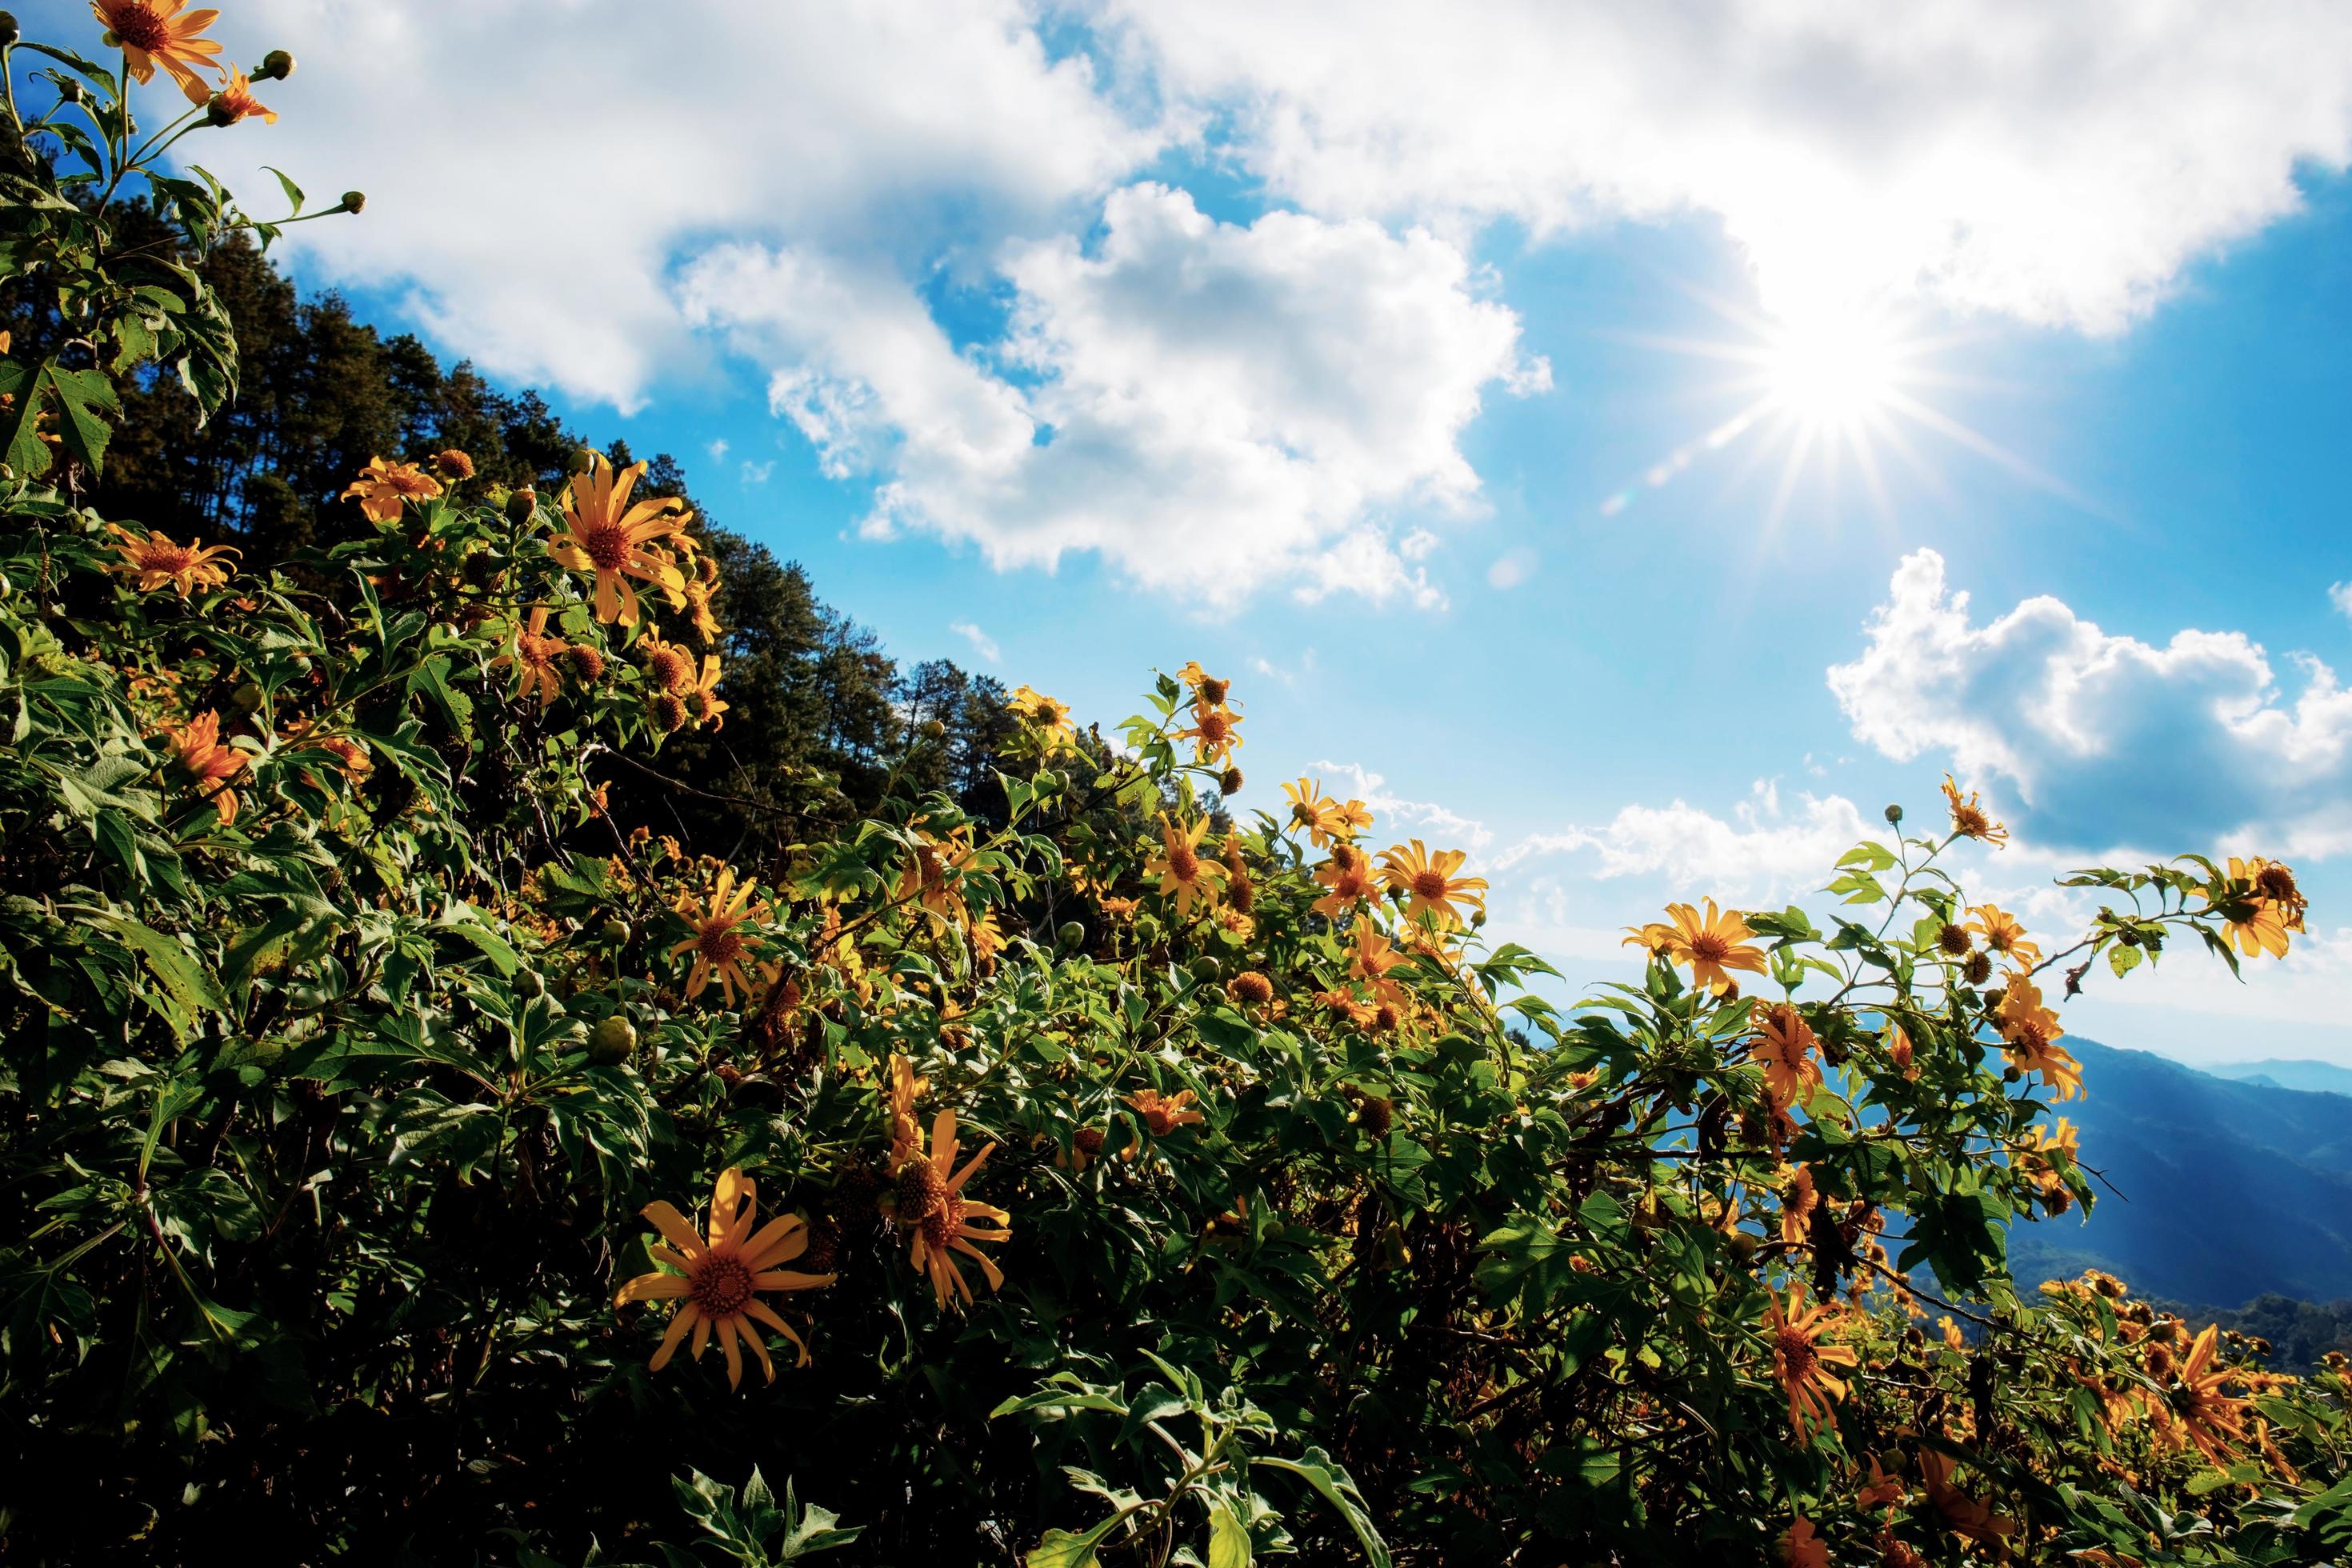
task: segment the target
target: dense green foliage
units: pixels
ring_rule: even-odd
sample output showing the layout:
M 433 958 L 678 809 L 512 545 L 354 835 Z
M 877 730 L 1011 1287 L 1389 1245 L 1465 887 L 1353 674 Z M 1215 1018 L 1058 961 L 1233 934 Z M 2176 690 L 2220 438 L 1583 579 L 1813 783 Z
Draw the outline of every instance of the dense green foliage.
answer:
M 1834 872 L 1837 918 L 1681 906 L 1633 939 L 1651 955 L 1641 979 L 1565 1009 L 1523 989 L 1545 966 L 1484 931 L 1483 883 L 1418 841 L 1373 853 L 1370 814 L 1300 781 L 1286 817 L 1228 814 L 1239 707 L 1225 682 L 1187 664 L 1105 741 L 1026 688 L 1003 706 L 938 668 L 903 681 L 779 569 L 599 453 L 530 454 L 497 413 L 474 428 L 499 472 L 451 447 L 446 395 L 340 449 L 340 475 L 233 455 L 185 501 L 205 432 L 139 432 L 183 394 L 211 419 L 262 392 L 205 272 L 240 219 L 205 184 L 153 179 L 188 262 L 123 250 L 110 197 L 136 157 L 113 70 L 52 50 L 78 89 L 91 174 L 0 174 L 0 268 L 56 320 L 5 363 L 16 420 L 0 505 L 0 1169 L 20 1198 L 0 1237 L 7 1552 L 27 1562 L 789 1562 L 1120 1563 L 1824 1561 L 2314 1562 L 2352 1539 L 2342 1377 L 2279 1378 L 2242 1341 L 2191 1334 L 2103 1279 L 2021 1293 L 2004 1268 L 2008 1226 L 2095 1200 L 2051 1101 L 2074 1080 L 2037 974 L 2123 976 L 2178 939 L 2283 952 L 2303 907 L 2285 868 L 2197 860 L 2076 879 L 2111 901 L 2082 940 L 2046 956 L 1945 874 L 1944 850 L 2000 831 L 1954 789 L 1948 827 L 1856 847 Z M 139 449 L 156 505 L 220 507 L 256 543 L 241 563 L 92 505 Z

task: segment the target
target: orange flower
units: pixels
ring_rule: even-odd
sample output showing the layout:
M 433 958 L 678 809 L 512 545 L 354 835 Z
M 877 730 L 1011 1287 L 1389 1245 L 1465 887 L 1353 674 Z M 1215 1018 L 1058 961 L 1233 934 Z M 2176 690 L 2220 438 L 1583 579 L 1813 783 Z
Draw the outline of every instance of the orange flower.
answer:
M 910 1058 L 894 1053 L 888 1060 L 888 1095 L 892 1144 L 887 1167 L 896 1172 L 910 1155 L 920 1153 L 923 1146 L 923 1131 L 912 1112 L 917 1099 L 929 1089 L 929 1079 L 915 1076 Z
M 1811 1218 L 1821 1202 L 1811 1167 L 1798 1166 L 1781 1194 L 1780 1233 L 1784 1242 L 1792 1247 L 1803 1246 L 1810 1237 Z
M 619 471 L 600 454 L 590 453 L 590 468 L 572 477 L 563 498 L 562 510 L 568 528 L 549 543 L 550 557 L 571 571 L 593 573 L 595 614 L 600 621 L 635 626 L 639 619 L 638 599 L 631 579 L 661 588 L 674 607 L 683 607 L 685 577 L 667 552 L 654 546 L 656 541 L 681 538 L 691 515 L 675 500 L 655 497 L 629 506 L 627 497 L 648 466 L 641 461 Z
M 1222 766 L 1229 761 L 1233 751 L 1244 742 L 1238 733 L 1240 716 L 1226 707 L 1196 701 L 1193 710 L 1193 728 L 1177 731 L 1173 739 L 1195 742 L 1196 762 Z
M 1290 802 L 1289 825 L 1305 830 L 1315 847 L 1328 847 L 1337 833 L 1341 807 L 1337 801 L 1322 794 L 1319 782 L 1303 776 L 1295 783 L 1282 785 L 1283 793 Z
M 1204 1113 L 1192 1106 L 1194 1090 L 1183 1089 L 1172 1096 L 1164 1096 L 1155 1089 L 1146 1089 L 1128 1097 L 1127 1103 L 1135 1110 L 1154 1137 L 1166 1137 L 1179 1126 L 1201 1124 L 1205 1121 Z
M 732 867 L 722 868 L 706 909 L 698 910 L 692 893 L 682 893 L 675 908 L 677 914 L 687 921 L 693 934 L 669 950 L 671 959 L 691 952 L 695 957 L 685 989 L 688 999 L 699 995 L 715 974 L 720 980 L 728 1006 L 734 1006 L 739 990 L 748 998 L 755 990 L 742 963 L 755 943 L 738 929 L 745 921 L 763 917 L 766 910 L 751 905 L 752 886 L 748 880 L 738 889 Z
M 358 499 L 364 516 L 378 523 L 396 521 L 408 499 L 431 500 L 444 493 L 441 484 L 413 463 L 388 463 L 380 457 L 373 457 L 359 477 L 342 493 L 343 499 Z
M 199 68 L 218 72 L 222 68 L 210 58 L 221 52 L 220 43 L 198 36 L 218 17 L 217 10 L 205 9 L 182 15 L 186 0 L 93 0 L 92 13 L 121 49 L 129 76 L 142 85 L 151 82 L 159 65 L 173 78 L 191 103 L 205 104 L 213 91 L 196 74 Z
M 194 781 L 199 793 L 210 795 L 221 825 L 233 823 L 239 810 L 238 796 L 225 784 L 246 770 L 248 757 L 219 741 L 217 710 L 206 710 L 184 728 L 173 727 L 166 733 L 177 754 L 179 764 Z
M 1736 911 L 1719 911 L 1714 899 L 1707 898 L 1704 918 L 1688 903 L 1670 904 L 1666 909 L 1675 934 L 1666 940 L 1665 952 L 1675 962 L 1690 967 L 1693 984 L 1721 996 L 1735 985 L 1727 971 L 1735 969 L 1761 973 L 1767 972 L 1767 963 L 1761 949 L 1746 942 L 1753 933 Z
M 132 579 L 141 593 L 151 593 L 170 585 L 184 600 L 194 589 L 223 586 L 228 579 L 228 569 L 218 563 L 241 553 L 231 546 L 203 547 L 196 540 L 183 547 L 157 531 L 140 537 L 115 522 L 107 526 L 120 540 L 113 547 L 119 558 L 107 568 Z
M 2023 973 L 2010 974 L 2004 994 L 1996 1009 L 1996 1018 L 2010 1061 L 2022 1071 L 2036 1072 L 2054 1089 L 2057 1100 L 2065 1100 L 2081 1093 L 2081 1069 L 2077 1059 L 2053 1043 L 2063 1033 L 2054 1012 L 2043 1005 L 2042 991 Z
M 1923 1488 L 1948 1528 L 1963 1537 L 1990 1543 L 2016 1530 L 2014 1522 L 1996 1514 L 1987 1505 L 1962 1493 L 1951 1483 L 1956 1463 L 1948 1455 L 1924 1447 L 1919 1454 Z
M 1987 949 L 2021 968 L 2030 970 L 2040 963 L 2042 955 L 2038 946 L 2026 939 L 2024 928 L 2013 917 L 1991 903 L 1970 907 L 1968 928 L 1982 934 Z
M 705 642 L 715 642 L 721 634 L 721 627 L 713 612 L 711 605 L 714 586 L 695 577 L 685 580 L 683 591 L 691 623 L 698 636 Z
M 960 888 L 961 871 L 973 857 L 965 828 L 954 829 L 942 837 L 924 830 L 919 819 L 910 828 L 916 843 L 893 896 L 902 901 L 913 901 L 936 919 L 962 924 L 970 918 Z
M 2231 857 L 2227 865 L 2231 883 L 2251 885 L 2252 911 L 2244 920 L 2225 921 L 2225 938 L 2235 944 L 2245 956 L 2253 957 L 2264 952 L 2284 959 L 2290 948 L 2290 932 L 2303 931 L 2306 901 L 2290 868 L 2258 857 L 2247 858 Z
M 1224 865 L 1202 854 L 1200 849 L 1209 824 L 1205 817 L 1195 822 L 1190 829 L 1178 829 L 1165 814 L 1161 814 L 1162 854 L 1147 861 L 1144 876 L 1160 878 L 1159 894 L 1176 899 L 1178 919 L 1188 919 L 1196 901 L 1213 906 L 1217 896 L 1217 883 L 1227 874 Z
M 1856 1507 L 1866 1510 L 1885 1504 L 1900 1502 L 1907 1489 L 1899 1477 L 1888 1474 L 1876 1456 L 1870 1458 L 1869 1473 L 1855 1498 Z
M 1070 706 L 1059 700 L 1038 692 L 1024 683 L 1017 688 L 1005 703 L 1009 710 L 1044 731 L 1049 752 L 1066 749 L 1075 742 Z
M 243 69 L 232 69 L 226 84 L 212 99 L 215 121 L 224 125 L 236 123 L 248 118 L 258 116 L 268 124 L 275 124 L 278 118 L 277 113 L 257 100 L 252 93 L 250 79 Z
M 717 693 L 721 675 L 721 662 L 718 654 L 704 654 L 698 674 L 682 696 L 689 715 L 698 725 L 708 723 L 714 731 L 724 727 L 723 714 L 732 706 Z
M 562 689 L 555 665 L 571 650 L 562 638 L 547 634 L 545 628 L 550 611 L 547 605 L 533 606 L 526 622 L 516 626 L 510 650 L 499 654 L 488 662 L 492 668 L 511 665 L 519 675 L 515 694 L 519 698 L 533 691 L 542 705 L 553 700 Z
M 783 1214 L 753 1234 L 757 1185 L 731 1165 L 717 1177 L 707 1239 L 667 1201 L 652 1202 L 641 1211 L 668 1243 L 647 1248 L 654 1260 L 678 1272 L 653 1272 L 632 1279 L 616 1292 L 615 1306 L 641 1300 L 677 1300 L 680 1304 L 650 1365 L 657 1373 L 668 1363 L 689 1329 L 694 1332 L 692 1353 L 698 1360 L 716 1331 L 728 1364 L 730 1387 L 740 1386 L 742 1363 L 739 1339 L 750 1344 L 772 1383 L 774 1367 L 753 1320 L 778 1331 L 799 1350 L 799 1364 L 807 1365 L 810 1352 L 798 1333 L 756 1296 L 757 1292 L 801 1290 L 832 1284 L 835 1275 L 792 1272 L 778 1267 L 800 1257 L 809 1243 L 805 1225 L 796 1215 Z
M 1760 1010 L 1758 1035 L 1750 1049 L 1750 1058 L 1764 1067 L 1767 1091 L 1777 1110 L 1806 1102 L 1823 1081 L 1822 1072 L 1812 1057 L 1818 1039 L 1795 1006 L 1788 1004 L 1774 1004 Z
M 1346 921 L 1359 906 L 1371 899 L 1377 890 L 1373 869 L 1365 853 L 1342 840 L 1331 845 L 1331 858 L 1314 872 L 1315 880 L 1328 890 L 1313 903 L 1313 910 L 1338 923 Z
M 1915 1058 L 1915 1047 L 1907 1033 L 1899 1023 L 1890 1027 L 1887 1037 L 1887 1048 L 1890 1060 L 1906 1079 L 1916 1079 L 1920 1072 Z
M 997 1146 L 991 1142 L 959 1170 L 953 1167 L 959 1146 L 956 1111 L 950 1108 L 939 1111 L 931 1131 L 929 1155 L 916 1152 L 899 1168 L 894 1204 L 898 1223 L 911 1233 L 909 1264 L 930 1279 L 939 1307 L 944 1310 L 954 1296 L 970 1304 L 975 1298 L 951 1254 L 961 1253 L 979 1262 L 991 1290 L 1002 1288 L 1003 1275 L 994 1262 L 971 1245 L 975 1242 L 1001 1242 L 1010 1238 L 1009 1212 L 963 1196 L 962 1188 Z M 974 1216 L 993 1222 L 994 1228 L 984 1228 L 971 1223 Z
M 1791 1285 L 1785 1300 L 1772 1296 L 1765 1326 L 1771 1342 L 1775 1372 L 1787 1395 L 1790 1419 L 1801 1443 L 1807 1442 L 1818 1426 L 1837 1426 L 1832 1405 L 1847 1393 L 1847 1384 L 1829 1369 L 1856 1367 L 1859 1354 L 1850 1347 L 1821 1342 L 1823 1330 L 1836 1326 L 1843 1313 L 1833 1301 L 1804 1309 L 1801 1286 Z
M 648 686 L 655 690 L 681 696 L 695 687 L 695 657 L 685 648 L 665 641 L 656 635 L 648 634 L 641 641 L 639 648 Z
M 1407 916 L 1430 915 L 1445 927 L 1458 927 L 1465 922 L 1455 905 L 1456 901 L 1484 914 L 1484 891 L 1488 885 L 1484 879 L 1454 876 L 1466 860 L 1466 854 L 1454 849 L 1430 853 L 1417 837 L 1406 847 L 1392 847 L 1381 857 L 1383 878 L 1390 889 L 1408 893 Z
M 1797 1516 L 1779 1542 L 1780 1552 L 1788 1568 L 1831 1568 L 1826 1544 L 1820 1537 L 1811 1522 L 1801 1516 Z
M 2245 1426 L 2248 1401 L 2225 1396 L 2221 1390 L 2235 1374 L 2231 1369 L 2217 1367 L 2219 1325 L 2210 1325 L 2197 1336 L 2179 1367 L 2178 1389 L 2171 1401 L 2171 1410 L 2179 1433 L 2214 1466 L 2225 1468 L 2234 1462 L 2237 1451 L 2250 1440 Z
M 1948 773 L 1941 787 L 1948 800 L 1953 832 L 1957 835 L 1984 841 L 1999 847 L 2005 846 L 2010 837 L 2005 826 L 1993 821 L 1980 805 L 1978 793 L 1970 790 L 1965 797 Z
M 1396 951 L 1389 938 L 1366 915 L 1359 915 L 1351 932 L 1350 978 L 1370 984 L 1378 1002 L 1402 1014 L 1411 1000 L 1402 984 L 1388 978 L 1390 972 L 1409 961 L 1404 953 Z

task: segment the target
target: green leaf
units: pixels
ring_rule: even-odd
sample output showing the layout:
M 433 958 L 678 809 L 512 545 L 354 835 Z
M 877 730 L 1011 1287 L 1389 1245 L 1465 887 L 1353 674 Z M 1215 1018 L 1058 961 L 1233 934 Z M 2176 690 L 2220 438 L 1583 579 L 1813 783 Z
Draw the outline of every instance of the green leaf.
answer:
M 1392 1559 L 1371 1520 L 1360 1489 L 1345 1469 L 1319 1447 L 1308 1447 L 1299 1462 L 1272 1458 L 1255 1458 L 1253 1464 L 1288 1471 L 1303 1479 L 1348 1521 L 1374 1568 L 1392 1568 Z
M 1209 1521 L 1210 1531 L 1207 1568 L 1248 1568 L 1253 1560 L 1251 1540 L 1246 1527 L 1230 1507 L 1221 1504 L 1213 1509 Z
M 1118 1522 L 1118 1516 L 1080 1535 L 1057 1529 L 1048 1530 L 1038 1545 L 1024 1557 L 1024 1568 L 1100 1568 L 1095 1550 Z
M 274 166 L 262 165 L 266 171 L 275 175 L 291 205 L 289 216 L 299 215 L 305 201 L 304 193 L 290 177 Z
M 0 390 L 15 401 L 0 416 L 0 458 L 20 475 L 34 476 L 46 472 L 52 463 L 49 445 L 39 437 L 39 414 L 53 408 L 58 439 L 68 454 L 83 464 L 93 478 L 101 477 L 103 455 L 111 432 L 100 411 L 119 414 L 121 408 L 110 379 L 97 370 L 71 371 L 59 369 L 53 356 L 32 365 L 0 363 Z
M 170 1005 L 158 1008 L 180 1034 L 185 1034 L 202 1012 L 220 1010 L 225 1004 L 212 982 L 179 943 L 135 920 L 118 915 L 101 915 L 98 920 L 137 953 L 163 992 Z

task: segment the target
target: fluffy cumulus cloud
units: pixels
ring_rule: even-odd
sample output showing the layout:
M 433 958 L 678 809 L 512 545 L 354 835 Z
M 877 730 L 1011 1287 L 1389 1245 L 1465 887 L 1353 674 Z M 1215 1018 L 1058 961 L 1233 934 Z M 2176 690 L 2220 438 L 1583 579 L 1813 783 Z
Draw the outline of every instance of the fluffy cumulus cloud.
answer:
M 1855 805 L 1843 796 L 1802 795 L 1792 808 L 1783 804 L 1776 783 L 1759 780 L 1727 819 L 1677 799 L 1664 807 L 1628 805 L 1601 826 L 1574 826 L 1522 839 L 1496 858 L 1498 870 L 1560 856 L 1590 856 L 1590 875 L 1601 879 L 1659 876 L 1677 899 L 1706 893 L 1729 900 L 1772 900 L 1820 887 L 1838 857 L 1872 833 Z
M 2216 0 L 2098 0 L 2056 6 L 2021 0 L 1891 7 L 1873 0 L 1687 0 L 1633 7 L 1591 0 L 1501 0 L 1467 8 L 1365 0 L 1338 20 L 1328 7 L 1209 0 L 1179 5 L 1114 0 L 1127 37 L 1171 94 L 1225 110 L 1240 157 L 1284 195 L 1318 212 L 1479 222 L 1504 216 L 1544 232 L 1613 217 L 1713 214 L 1755 262 L 1769 306 L 1800 311 L 1827 292 L 1923 290 L 1954 305 L 2098 331 L 2119 326 L 2159 297 L 2187 260 L 2294 208 L 2298 161 L 2341 166 L 2352 153 L 2352 11 L 2326 0 L 2291 0 L 2253 9 Z
M 239 58 L 289 47 L 305 69 L 269 95 L 289 123 L 206 143 L 205 158 L 266 213 L 274 162 L 315 193 L 365 189 L 368 213 L 289 233 L 308 277 L 386 289 L 435 340 L 503 376 L 626 407 L 721 369 L 719 344 L 757 355 L 777 412 L 807 437 L 825 471 L 877 492 L 868 526 L 966 540 L 1004 567 L 1097 551 L 1134 579 L 1234 599 L 1262 584 L 1437 603 L 1423 559 L 1445 520 L 1477 505 L 1460 436 L 1489 397 L 1547 384 L 1492 280 L 1465 262 L 1485 226 L 1507 219 L 1543 236 L 1615 218 L 1713 217 L 1754 261 L 1767 306 L 1790 314 L 1823 294 L 1877 289 L 2095 331 L 2126 322 L 2160 296 L 2188 261 L 2294 208 L 2298 161 L 2341 166 L 2352 142 L 2352 10 L 2321 0 L 2227 8 L 2217 0 L 1986 1 L 1939 6 L 1693 0 L 1643 6 L 1521 0 L 1453 7 L 1034 0 L 834 7 L 723 0 L 653 11 L 611 0 L 384 0 L 357 10 L 309 0 L 246 0 L 218 28 Z M 1199 166 L 1234 174 L 1284 210 L 1214 222 L 1165 179 Z
M 797 6 L 743 0 L 652 8 L 614 0 L 389 0 L 363 6 L 327 6 L 315 0 L 243 0 L 215 28 L 240 58 L 288 47 L 302 69 L 268 96 L 288 118 L 274 132 L 205 139 L 205 162 L 266 215 L 277 190 L 263 163 L 279 164 L 313 194 L 364 189 L 366 214 L 290 231 L 304 265 L 337 279 L 406 290 L 409 310 L 431 333 L 502 376 L 554 383 L 572 394 L 631 406 L 688 367 L 697 352 L 669 284 L 676 263 L 719 237 L 784 237 L 881 268 L 923 266 L 961 244 L 992 245 L 1006 233 L 1057 233 L 1165 137 L 1112 105 L 1085 57 L 1050 58 L 1028 8 L 1013 0 L 925 6 Z
M 1854 662 L 1832 668 L 1827 678 L 1859 738 L 1898 762 L 1930 754 L 2011 795 L 2006 806 L 2019 828 L 2047 843 L 2091 849 L 2201 847 L 2215 823 L 2234 830 L 2224 848 L 2246 845 L 2312 858 L 2352 849 L 2352 700 L 2327 667 L 2305 656 L 2287 660 L 2284 671 L 2244 632 L 2181 630 L 2159 646 L 2105 631 L 2052 596 L 2032 597 L 1996 618 L 1978 622 L 1966 594 L 1948 587 L 1943 558 L 1925 549 L 1905 558 L 1867 627 L 1867 647 Z
M 1433 599 L 1425 573 L 1375 520 L 1391 509 L 1457 514 L 1475 505 L 1479 482 L 1456 443 L 1490 386 L 1529 392 L 1548 384 L 1548 367 L 1521 356 L 1516 314 L 1482 296 L 1461 252 L 1431 234 L 1274 212 L 1246 226 L 1212 221 L 1180 190 L 1142 183 L 1110 194 L 1092 245 L 1066 237 L 1010 247 L 1001 264 L 1012 298 L 1006 331 L 987 355 L 960 352 L 914 293 L 894 280 L 774 247 L 724 245 L 687 268 L 681 290 L 690 320 L 728 329 L 754 353 L 779 362 L 770 399 L 812 442 L 829 473 L 874 473 L 881 480 L 868 530 L 916 529 L 977 544 L 995 565 L 1052 565 L 1071 550 L 1097 551 L 1137 581 L 1228 605 L 1271 580 L 1294 580 L 1309 597 L 1336 590 Z

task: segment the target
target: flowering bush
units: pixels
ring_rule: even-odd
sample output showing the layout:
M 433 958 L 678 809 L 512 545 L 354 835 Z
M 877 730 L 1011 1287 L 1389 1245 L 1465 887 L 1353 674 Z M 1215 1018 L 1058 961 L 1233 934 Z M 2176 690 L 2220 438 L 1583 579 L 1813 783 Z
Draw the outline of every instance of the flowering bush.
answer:
M 714 569 L 689 513 L 592 452 L 551 494 L 493 487 L 460 450 L 355 474 L 346 536 L 268 565 L 84 509 L 121 379 L 172 372 L 215 403 L 234 388 L 235 346 L 200 276 L 113 250 L 109 205 L 140 177 L 197 248 L 247 226 L 224 192 L 148 166 L 184 130 L 244 121 L 284 58 L 209 84 L 205 12 L 101 0 L 121 73 L 42 45 L 59 109 L 16 132 L 0 268 L 53 289 L 58 353 L 0 370 L 13 420 L 0 489 L 0 1161 L 19 1200 L 0 1241 L 12 1550 L 35 1562 L 376 1559 L 779 1563 L 818 1552 L 1078 1568 L 1089 1563 L 1720 1562 L 2308 1563 L 2352 1545 L 2342 1368 L 2304 1382 L 2266 1370 L 2261 1344 L 2162 1318 L 2103 1275 L 2021 1290 L 2004 1268 L 2006 1230 L 2095 1201 L 2063 1104 L 2081 1088 L 2055 1004 L 2191 936 L 2235 963 L 2286 951 L 2305 911 L 2291 871 L 2258 859 L 2082 873 L 2112 903 L 2063 947 L 1961 891 L 1941 858 L 2001 828 L 1948 780 L 1933 830 L 1857 846 L 1832 872 L 1833 917 L 1679 903 L 1629 936 L 1643 976 L 1563 1006 L 1533 952 L 1486 936 L 1485 886 L 1455 850 L 1381 843 L 1371 812 L 1297 780 L 1281 816 L 1234 814 L 1244 709 L 1224 681 L 1188 663 L 1108 738 L 1024 687 L 992 816 L 908 789 L 853 826 L 743 863 L 616 818 L 604 784 L 664 774 L 676 738 L 725 724 Z M 142 148 L 124 92 L 161 66 L 198 107 Z

